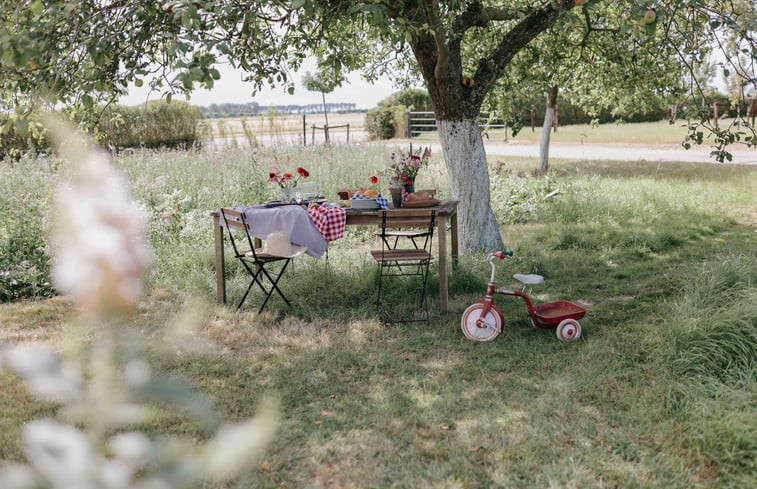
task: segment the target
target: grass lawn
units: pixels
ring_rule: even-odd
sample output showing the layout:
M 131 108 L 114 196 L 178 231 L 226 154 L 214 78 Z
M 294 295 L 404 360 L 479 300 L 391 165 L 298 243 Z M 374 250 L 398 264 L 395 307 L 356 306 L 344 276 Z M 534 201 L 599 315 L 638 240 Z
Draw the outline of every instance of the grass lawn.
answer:
M 383 327 L 376 318 L 376 271 L 367 251 L 376 244 L 370 229 L 353 229 L 329 251 L 329 261 L 298 258 L 283 287 L 295 304 L 291 310 L 278 300 L 260 316 L 251 303 L 240 312 L 214 304 L 213 238 L 208 212 L 223 205 L 260 201 L 272 195 L 264 182 L 273 154 L 306 167 L 318 180 L 323 194 L 333 198 L 340 186 L 366 185 L 388 156 L 384 146 L 270 149 L 217 153 L 136 153 L 115 162 L 128 176 L 135 198 L 149 214 L 155 261 L 146 298 L 130 323 L 146 337 L 152 368 L 181 377 L 209 396 L 224 419 L 239 420 L 254 415 L 258 400 L 274 395 L 282 401 L 279 433 L 257 464 L 246 473 L 239 487 L 350 487 L 531 488 L 535 487 L 752 488 L 756 483 L 757 417 L 755 370 L 757 355 L 756 168 L 713 165 L 661 165 L 636 162 L 552 161 L 548 177 L 532 177 L 533 159 L 509 159 L 506 172 L 491 174 L 494 209 L 514 258 L 497 263 L 500 286 L 513 287 L 512 272 L 543 274 L 547 282 L 530 292 L 536 303 L 566 298 L 588 308 L 580 341 L 560 343 L 552 331 L 530 328 L 524 304 L 513 298 L 496 299 L 506 316 L 506 330 L 491 344 L 466 341 L 459 328 L 460 313 L 484 293 L 489 271 L 484 254 L 463 257 L 450 278 L 450 313 L 439 314 L 437 280 L 432 277 L 429 293 L 433 313 L 431 325 Z M 0 304 L 0 342 L 43 341 L 62 348 L 62 338 L 75 322 L 76 310 L 58 297 Z M 0 460 L 21 461 L 20 429 L 27 420 L 56 414 L 57 408 L 32 399 L 16 378 L 3 370 L 0 374 Z M 8 201 L 24 196 L 45 214 L 58 166 L 52 162 L 24 161 L 0 169 L 0 219 L 14 220 Z M 204 437 L 195 418 L 178 410 L 163 409 L 142 428 L 149 434 L 177 433 L 198 441 Z M 208 348 L 190 353 L 163 343 L 164 330 L 178 321 L 196 321 Z M 450 195 L 438 154 L 417 185 L 438 187 L 441 198 Z M 229 263 L 229 301 L 237 301 L 248 282 L 242 269 Z

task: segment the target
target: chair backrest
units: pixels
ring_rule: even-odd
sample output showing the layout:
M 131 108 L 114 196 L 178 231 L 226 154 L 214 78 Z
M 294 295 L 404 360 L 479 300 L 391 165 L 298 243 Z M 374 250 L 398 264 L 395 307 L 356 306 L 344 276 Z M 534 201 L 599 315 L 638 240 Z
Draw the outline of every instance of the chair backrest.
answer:
M 249 248 L 252 252 L 252 253 L 255 258 L 255 249 L 252 238 L 250 226 L 246 220 L 244 213 L 231 208 L 221 208 L 221 215 L 229 232 L 229 237 L 236 256 L 238 258 L 245 256 L 245 251 L 240 252 L 234 236 L 234 231 L 245 233 Z
M 407 229 L 407 228 L 424 230 L 425 242 L 420 248 L 430 252 L 435 222 L 436 210 L 421 209 L 415 210 L 379 210 L 379 224 L 381 228 L 381 233 L 382 241 L 386 246 L 386 234 L 388 230 L 397 229 Z

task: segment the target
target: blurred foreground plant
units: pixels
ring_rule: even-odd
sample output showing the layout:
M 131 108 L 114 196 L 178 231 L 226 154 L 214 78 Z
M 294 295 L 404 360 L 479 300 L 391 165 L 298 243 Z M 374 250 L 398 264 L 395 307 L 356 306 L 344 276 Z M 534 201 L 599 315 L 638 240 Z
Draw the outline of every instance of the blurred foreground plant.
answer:
M 58 214 L 51 242 L 54 246 L 53 280 L 58 291 L 69 295 L 82 313 L 75 324 L 67 326 L 61 354 L 45 344 L 24 344 L 0 347 L 0 368 L 8 368 L 21 377 L 30 391 L 43 400 L 61 404 L 57 419 L 37 419 L 23 428 L 23 446 L 29 464 L 6 464 L 0 471 L 0 486 L 4 489 L 50 488 L 105 489 L 145 488 L 150 489 L 204 487 L 208 481 L 227 482 L 245 471 L 276 433 L 278 410 L 275 400 L 262 403 L 257 417 L 240 423 L 222 423 L 208 399 L 184 383 L 152 371 L 146 359 L 144 343 L 137 329 L 128 323 L 143 292 L 142 278 L 151 260 L 144 233 L 145 219 L 134 208 L 124 183 L 111 167 L 108 154 L 85 142 L 57 121 L 48 124 L 65 157 L 73 164 L 71 182 L 58 190 L 56 201 Z M 177 407 L 191 415 L 208 440 L 203 442 L 175 436 L 150 437 L 135 427 L 148 421 L 159 409 L 173 410 Z M 172 346 L 191 340 L 202 313 L 184 316 L 176 331 L 167 331 L 163 339 Z

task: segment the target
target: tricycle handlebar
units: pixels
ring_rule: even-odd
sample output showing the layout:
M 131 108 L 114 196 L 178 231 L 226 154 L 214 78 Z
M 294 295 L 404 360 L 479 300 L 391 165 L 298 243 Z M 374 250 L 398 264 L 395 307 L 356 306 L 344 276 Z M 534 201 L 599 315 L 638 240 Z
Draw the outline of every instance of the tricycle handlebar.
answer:
M 498 252 L 493 252 L 488 256 L 487 260 L 491 267 L 491 272 L 490 283 L 494 284 L 495 274 L 495 269 L 494 258 L 504 259 L 507 256 L 512 256 L 514 252 L 510 251 L 496 251 Z
M 500 259 L 504 259 L 507 256 L 513 256 L 513 252 L 511 251 L 499 251 L 495 252 L 491 252 L 490 257 L 495 257 Z

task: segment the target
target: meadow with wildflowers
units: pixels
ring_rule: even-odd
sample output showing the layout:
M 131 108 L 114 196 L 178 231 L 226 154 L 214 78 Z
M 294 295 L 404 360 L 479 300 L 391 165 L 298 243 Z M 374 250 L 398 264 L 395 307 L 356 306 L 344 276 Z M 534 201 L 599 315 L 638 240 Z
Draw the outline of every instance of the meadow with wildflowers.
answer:
M 491 344 L 466 341 L 459 329 L 460 312 L 484 292 L 489 271 L 483 254 L 463 257 L 450 278 L 450 313 L 435 313 L 429 326 L 384 327 L 377 317 L 375 267 L 367 251 L 376 245 L 373 228 L 352 228 L 330 247 L 328 261 L 299 257 L 282 285 L 294 304 L 291 310 L 277 300 L 263 313 L 216 304 L 211 210 L 278 198 L 279 187 L 267 180 L 276 159 L 306 169 L 324 196 L 336 201 L 338 188 L 359 188 L 391 166 L 391 154 L 406 148 L 365 144 L 172 152 L 134 152 L 101 166 L 102 158 L 32 159 L 0 163 L 0 282 L 18 294 L 0 306 L 0 389 L 1 488 L 42 481 L 54 488 L 56 462 L 44 454 L 70 454 L 68 477 L 83 477 L 95 487 L 146 487 L 171 477 L 171 487 L 597 487 L 753 487 L 757 412 L 754 404 L 757 339 L 754 168 L 716 165 L 554 161 L 547 177 L 532 177 L 533 160 L 512 158 L 491 165 L 493 206 L 513 258 L 498 266 L 498 281 L 507 285 L 511 273 L 540 273 L 547 282 L 530 292 L 538 302 L 569 298 L 588 308 L 581 341 L 561 344 L 552 331 L 531 329 L 522 303 L 497 300 L 506 317 L 505 331 Z M 414 183 L 421 188 L 436 188 L 441 199 L 451 196 L 443 163 L 435 154 Z M 228 262 L 227 288 L 231 302 L 248 286 L 245 272 Z M 19 201 L 34 209 L 36 221 L 28 228 Z M 433 276 L 429 296 L 433 305 L 438 294 Z M 46 299 L 55 288 L 67 295 Z

